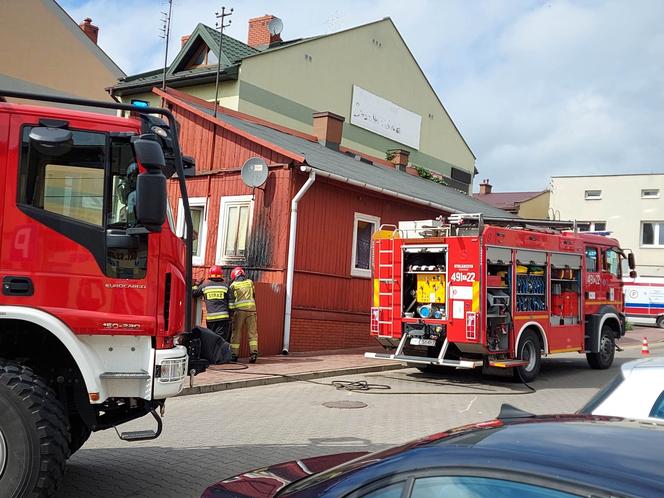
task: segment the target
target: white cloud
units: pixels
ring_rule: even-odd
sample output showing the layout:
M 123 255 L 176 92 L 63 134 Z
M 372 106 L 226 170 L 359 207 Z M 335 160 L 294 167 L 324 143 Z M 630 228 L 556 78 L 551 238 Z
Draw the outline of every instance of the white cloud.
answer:
M 228 34 L 245 41 L 248 18 L 271 12 L 284 20 L 284 38 L 291 39 L 337 30 L 391 16 L 478 159 L 479 178 L 489 177 L 497 190 L 529 190 L 547 187 L 549 175 L 664 171 L 664 64 L 664 33 L 660 27 L 664 14 L 664 2 L 652 1 L 631 2 L 504 0 L 448 1 L 420 0 L 339 0 L 335 2 L 245 0 L 226 4 L 236 8 Z M 159 68 L 163 63 L 163 41 L 158 37 L 160 12 L 167 8 L 167 1 L 62 0 L 62 4 L 76 21 L 90 16 L 100 28 L 100 44 L 128 74 Z M 214 12 L 220 8 L 219 0 L 175 0 L 170 56 L 177 54 L 181 35 L 190 33 L 199 21 L 214 26 Z

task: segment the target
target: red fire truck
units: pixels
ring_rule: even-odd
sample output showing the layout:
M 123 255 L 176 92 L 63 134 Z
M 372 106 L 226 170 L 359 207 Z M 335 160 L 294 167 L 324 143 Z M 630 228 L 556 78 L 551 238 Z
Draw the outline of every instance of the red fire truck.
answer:
M 165 399 L 180 393 L 187 376 L 203 371 L 207 363 L 199 358 L 200 340 L 191 336 L 191 308 L 186 305 L 191 287 L 191 220 L 185 183 L 185 163 L 191 171 L 194 162 L 181 156 L 174 117 L 165 109 L 0 91 L 1 96 L 53 102 L 84 107 L 131 111 L 129 118 L 64 109 L 0 102 L 0 171 L 4 186 L 0 191 L 0 270 L 2 282 L 0 301 L 0 496 L 51 496 L 62 476 L 66 459 L 86 441 L 91 432 L 113 427 L 146 414 L 153 415 L 157 429 L 122 433 L 121 438 L 130 442 L 159 436 Z M 186 214 L 187 244 L 176 236 L 167 200 L 166 178 L 177 174 Z
M 446 222 L 414 222 L 381 228 L 374 238 L 374 291 L 370 333 L 394 353 L 366 353 L 367 357 L 395 360 L 426 370 L 440 366 L 463 368 L 512 368 L 514 376 L 526 382 L 534 379 L 540 370 L 541 356 L 565 352 L 585 353 L 591 368 L 606 369 L 614 362 L 615 341 L 626 333 L 621 274 L 621 259 L 628 259 L 630 269 L 635 265 L 633 254 L 621 249 L 617 240 L 605 236 L 577 232 L 573 222 L 493 218 L 470 214 L 450 216 Z

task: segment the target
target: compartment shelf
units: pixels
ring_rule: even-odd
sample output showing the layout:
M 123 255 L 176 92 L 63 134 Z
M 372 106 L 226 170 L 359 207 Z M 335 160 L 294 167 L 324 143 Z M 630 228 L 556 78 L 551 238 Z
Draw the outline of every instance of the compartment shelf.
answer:
M 440 275 L 444 275 L 448 272 L 442 272 L 422 271 L 406 271 L 405 274 L 431 274 Z
M 551 281 L 560 282 L 578 283 L 579 282 L 575 279 L 563 279 L 551 278 Z
M 544 296 L 547 294 L 543 293 L 522 293 L 518 292 L 517 295 L 518 296 Z

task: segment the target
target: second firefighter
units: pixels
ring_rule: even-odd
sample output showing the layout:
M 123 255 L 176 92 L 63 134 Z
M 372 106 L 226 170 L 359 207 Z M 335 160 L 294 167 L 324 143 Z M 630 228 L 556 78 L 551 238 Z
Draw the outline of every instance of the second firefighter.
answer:
M 231 273 L 230 296 L 230 308 L 233 314 L 233 327 L 231 341 L 231 347 L 233 354 L 233 361 L 236 361 L 244 329 L 246 328 L 247 332 L 250 352 L 250 362 L 255 363 L 258 356 L 258 339 L 256 319 L 255 289 L 253 281 L 246 277 L 244 270 L 240 267 L 235 267 Z

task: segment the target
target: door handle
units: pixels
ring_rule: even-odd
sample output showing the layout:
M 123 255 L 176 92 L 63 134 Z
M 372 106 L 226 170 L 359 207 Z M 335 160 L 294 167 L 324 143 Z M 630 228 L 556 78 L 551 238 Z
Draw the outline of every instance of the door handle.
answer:
M 5 276 L 7 277 L 3 277 L 3 282 L 2 291 L 5 296 L 32 296 L 34 293 L 34 289 L 32 281 L 29 277 Z

